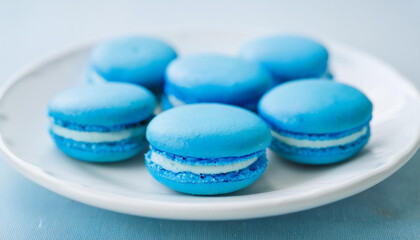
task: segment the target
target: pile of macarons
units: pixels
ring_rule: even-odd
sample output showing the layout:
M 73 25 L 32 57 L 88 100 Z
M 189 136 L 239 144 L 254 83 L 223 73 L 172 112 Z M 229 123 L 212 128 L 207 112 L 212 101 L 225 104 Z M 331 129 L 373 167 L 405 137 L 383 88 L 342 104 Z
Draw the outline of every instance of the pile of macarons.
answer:
M 278 35 L 254 40 L 243 45 L 237 56 L 207 53 L 179 56 L 171 45 L 159 39 L 143 36 L 128 36 L 110 39 L 102 42 L 92 48 L 85 83 L 60 92 L 50 100 L 48 107 L 49 132 L 57 147 L 63 152 L 74 159 L 97 163 L 115 162 L 129 159 L 141 153 L 148 145 L 150 150 L 145 153 L 145 164 L 150 173 L 157 181 L 179 192 L 197 195 L 215 195 L 233 192 L 249 186 L 262 175 L 267 166 L 266 148 L 270 149 L 289 161 L 310 165 L 332 164 L 346 160 L 358 153 L 367 144 L 370 134 L 369 123 L 372 117 L 372 104 L 362 92 L 352 86 L 338 82 L 329 71 L 329 55 L 327 49 L 320 43 L 304 36 Z

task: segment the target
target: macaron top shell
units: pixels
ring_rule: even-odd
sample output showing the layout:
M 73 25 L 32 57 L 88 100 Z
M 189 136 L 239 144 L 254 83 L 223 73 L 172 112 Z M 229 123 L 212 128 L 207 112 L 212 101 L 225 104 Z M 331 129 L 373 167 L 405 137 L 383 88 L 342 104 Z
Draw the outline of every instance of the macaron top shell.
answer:
M 153 147 L 159 150 L 186 157 L 207 158 L 231 157 L 242 156 L 252 154 L 265 149 L 271 143 L 271 137 L 269 129 L 265 122 L 255 114 L 247 110 L 233 106 L 221 104 L 191 104 L 172 109 L 164 112 L 155 117 L 147 127 L 146 138 Z
M 137 123 L 150 117 L 154 110 L 156 105 L 154 96 L 150 91 L 142 87 L 131 84 L 121 83 L 107 83 L 105 84 L 89 85 L 89 84 L 77 86 L 66 90 L 55 96 L 50 102 L 48 106 L 49 115 L 55 119 L 83 125 L 92 125 L 111 126 L 115 125 Z
M 314 134 L 335 133 L 354 129 L 368 123 L 372 116 L 372 104 L 366 96 L 358 90 L 350 86 L 340 83 L 332 81 L 306 80 L 285 83 L 274 88 L 264 95 L 260 101 L 258 107 L 258 112 L 270 125 L 276 129 L 296 133 L 310 133 Z
M 191 55 L 179 58 L 171 63 L 168 67 L 166 73 L 166 81 L 165 90 L 167 94 L 174 94 L 181 99 L 190 103 L 201 102 L 240 103 L 249 100 L 256 100 L 271 86 L 272 82 L 271 75 L 257 63 L 247 61 L 242 59 L 216 54 L 205 53 L 201 54 Z
M 274 78 L 280 81 L 287 81 L 293 79 L 312 77 L 320 77 L 326 72 L 328 61 L 328 52 L 322 45 L 317 42 L 305 37 L 289 35 L 281 35 L 279 36 L 273 36 L 255 40 L 244 45 L 241 49 L 239 55 L 245 59 L 256 61 L 260 63 L 270 71 Z
M 177 57 L 175 50 L 168 44 L 160 40 L 153 38 L 141 36 L 131 36 L 127 37 L 121 37 L 108 40 L 101 43 L 92 50 L 91 55 L 91 68 L 108 81 L 129 82 L 139 84 L 148 88 L 155 88 L 162 85 L 164 80 L 164 70 L 171 61 Z

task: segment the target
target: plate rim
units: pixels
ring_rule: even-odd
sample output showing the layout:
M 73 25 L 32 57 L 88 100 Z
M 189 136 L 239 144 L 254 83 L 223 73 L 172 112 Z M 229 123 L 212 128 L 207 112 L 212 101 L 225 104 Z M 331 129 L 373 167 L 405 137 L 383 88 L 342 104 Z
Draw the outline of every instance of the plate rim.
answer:
M 6 146 L 2 132 L 0 132 L 0 153 L 8 163 L 25 177 L 43 187 L 68 198 L 93 206 L 122 213 L 147 217 L 180 220 L 228 220 L 247 219 L 280 215 L 304 210 L 324 205 L 351 196 L 375 185 L 390 176 L 404 165 L 415 153 L 420 146 L 420 130 L 416 134 L 417 141 L 412 141 L 405 151 L 401 152 L 379 168 L 357 176 L 357 178 L 351 179 L 332 188 L 314 193 L 301 194 L 285 202 L 289 204 L 287 209 L 279 198 L 267 199 L 262 203 L 251 201 L 245 205 L 236 205 L 231 202 L 217 202 L 212 204 L 213 208 L 207 209 L 200 208 L 200 203 L 196 204 L 176 202 L 164 202 L 147 199 L 142 199 L 92 190 L 59 179 L 49 175 L 35 165 L 29 164 L 15 155 Z M 70 46 L 54 52 L 27 65 L 3 83 L 0 89 L 0 104 L 8 91 L 27 75 L 44 65 L 75 52 L 80 51 L 99 41 L 95 40 L 86 43 Z M 368 58 L 387 68 L 398 76 L 411 90 L 420 103 L 420 95 L 416 87 L 405 77 L 400 74 L 395 68 L 376 57 L 354 48 L 328 39 L 328 43 L 351 51 Z M 230 215 L 220 216 L 215 212 L 230 212 Z M 180 215 L 180 210 L 174 210 L 181 207 L 184 214 Z M 213 210 L 217 205 L 218 211 Z M 306 201 L 302 199 L 312 199 Z

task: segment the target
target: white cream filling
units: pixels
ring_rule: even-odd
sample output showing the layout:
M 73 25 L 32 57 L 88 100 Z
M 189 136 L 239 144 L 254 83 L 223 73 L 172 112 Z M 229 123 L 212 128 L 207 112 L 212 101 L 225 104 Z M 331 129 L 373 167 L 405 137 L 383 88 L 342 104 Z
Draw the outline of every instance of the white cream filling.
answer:
M 290 137 L 282 135 L 272 130 L 271 132 L 273 137 L 274 138 L 279 141 L 288 145 L 296 147 L 305 148 L 323 148 L 346 145 L 355 141 L 361 137 L 367 134 L 368 128 L 369 127 L 363 127 L 361 130 L 350 135 L 341 138 L 330 140 L 315 140 L 301 139 L 297 139 Z
M 167 95 L 167 98 L 169 102 L 170 102 L 173 107 L 181 106 L 186 104 L 186 103 L 182 101 L 173 95 Z
M 112 142 L 120 141 L 128 138 L 144 136 L 146 130 L 145 126 L 139 126 L 116 131 L 108 132 L 87 132 L 74 130 L 63 127 L 55 124 L 51 124 L 50 127 L 51 131 L 55 134 L 62 137 L 76 141 L 83 142 L 91 143 Z
M 155 163 L 159 165 L 163 168 L 167 170 L 175 173 L 184 172 L 190 172 L 196 174 L 219 174 L 237 171 L 244 169 L 248 167 L 257 161 L 258 157 L 256 157 L 243 161 L 231 164 L 223 165 L 191 165 L 185 164 L 171 160 L 164 156 L 155 152 L 152 152 L 150 159 Z

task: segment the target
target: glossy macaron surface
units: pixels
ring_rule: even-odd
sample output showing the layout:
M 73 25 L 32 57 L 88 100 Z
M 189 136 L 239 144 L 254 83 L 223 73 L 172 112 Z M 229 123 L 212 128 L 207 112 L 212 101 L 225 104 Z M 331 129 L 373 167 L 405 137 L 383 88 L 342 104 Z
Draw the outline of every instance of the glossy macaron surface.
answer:
M 366 96 L 358 90 L 348 85 L 332 81 L 306 80 L 301 80 L 287 83 L 280 85 L 266 93 L 260 101 L 258 107 L 260 115 L 274 128 L 296 133 L 335 133 L 350 130 L 361 126 L 369 122 L 372 116 L 372 104 Z
M 323 45 L 311 39 L 305 37 L 292 35 L 278 35 L 257 39 L 247 43 L 240 50 L 239 54 L 242 58 L 258 62 L 264 66 L 272 75 L 275 81 L 278 83 L 295 79 L 315 77 L 320 77 L 324 75 L 327 69 L 328 61 L 328 51 Z
M 249 111 L 233 106 L 218 104 L 193 104 L 175 108 L 160 114 L 151 121 L 147 128 L 146 136 L 150 144 L 156 149 L 178 155 L 191 157 L 204 158 L 231 157 L 248 155 L 265 149 L 271 143 L 271 138 L 269 130 L 265 122 L 255 114 Z
M 91 53 L 90 66 L 90 72 L 88 76 L 88 81 L 97 82 L 96 78 L 101 78 L 106 81 L 117 82 L 127 82 L 141 85 L 152 90 L 156 90 L 162 88 L 164 79 L 164 72 L 168 64 L 178 56 L 175 50 L 167 43 L 161 40 L 149 37 L 141 36 L 129 36 L 110 39 L 103 42 L 94 47 Z
M 103 84 L 91 85 L 87 84 L 78 86 L 65 90 L 57 95 L 50 101 L 48 106 L 49 116 L 55 119 L 83 125 L 94 125 L 109 126 L 133 123 L 139 122 L 150 117 L 154 110 L 156 105 L 154 97 L 151 92 L 144 88 L 130 84 L 122 83 L 107 83 Z
M 238 105 L 255 104 L 260 96 L 271 86 L 272 82 L 270 74 L 258 64 L 237 58 L 216 54 L 205 53 L 182 57 L 172 62 L 168 67 L 166 71 L 165 93 L 168 95 L 173 95 L 182 101 L 189 103 L 212 102 L 226 103 Z

